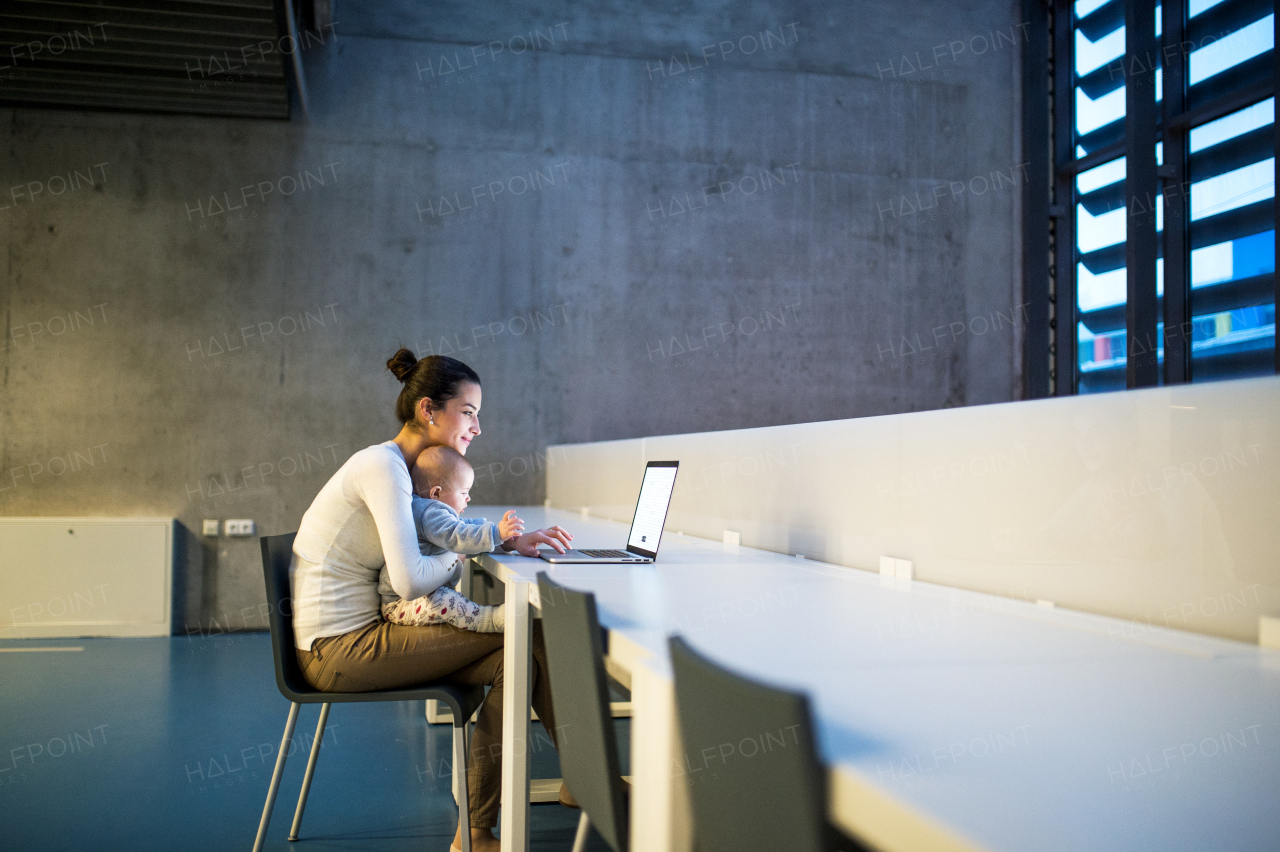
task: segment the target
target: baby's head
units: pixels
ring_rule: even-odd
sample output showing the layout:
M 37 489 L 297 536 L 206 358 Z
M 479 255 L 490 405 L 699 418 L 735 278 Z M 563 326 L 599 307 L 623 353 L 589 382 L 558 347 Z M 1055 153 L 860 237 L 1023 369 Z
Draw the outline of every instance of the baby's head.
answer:
M 465 510 L 470 499 L 469 490 L 474 480 L 474 469 L 461 453 L 449 446 L 432 446 L 420 453 L 411 469 L 411 476 L 414 493 L 421 497 L 438 500 L 451 507 L 460 514 Z

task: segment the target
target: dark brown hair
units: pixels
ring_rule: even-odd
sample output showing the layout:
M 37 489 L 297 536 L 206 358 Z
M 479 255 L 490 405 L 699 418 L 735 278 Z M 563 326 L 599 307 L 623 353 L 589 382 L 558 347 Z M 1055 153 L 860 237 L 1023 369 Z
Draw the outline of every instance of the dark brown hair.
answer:
M 465 363 L 447 356 L 433 355 L 419 360 L 408 348 L 401 348 L 387 361 L 387 366 L 404 386 L 396 402 L 395 413 L 400 422 L 407 424 L 414 422 L 416 409 L 421 398 L 429 398 L 437 405 L 442 405 L 448 400 L 457 396 L 459 385 L 467 381 L 480 386 L 479 376 Z

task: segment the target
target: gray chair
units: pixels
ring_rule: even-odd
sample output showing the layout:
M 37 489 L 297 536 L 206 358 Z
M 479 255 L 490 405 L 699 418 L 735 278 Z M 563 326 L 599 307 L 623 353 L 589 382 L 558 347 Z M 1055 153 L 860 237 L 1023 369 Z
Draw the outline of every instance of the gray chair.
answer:
M 825 776 L 815 745 L 807 696 L 761 684 L 724 669 L 696 652 L 678 635 L 669 639 L 679 726 L 689 770 L 689 787 L 697 852 L 748 852 L 752 850 L 818 852 L 843 844 L 825 819 L 826 793 Z
M 582 809 L 573 850 L 583 852 L 591 824 L 615 852 L 627 852 L 629 825 L 628 797 L 623 787 L 604 665 L 604 642 L 592 594 L 570 590 L 552 581 L 545 572 L 538 572 L 538 582 L 548 671 L 557 724 L 565 733 L 557 742 L 564 782 Z
M 277 685 L 280 691 L 291 703 L 282 741 L 253 849 L 261 852 L 301 704 L 321 704 L 321 710 L 289 838 L 292 842 L 297 839 L 331 704 L 336 703 L 440 700 L 450 707 L 453 717 L 454 772 L 456 777 L 461 825 L 469 826 L 468 792 L 466 775 L 467 739 L 467 722 L 484 699 L 484 687 L 436 683 L 401 689 L 355 693 L 329 693 L 316 690 L 307 683 L 298 664 L 294 641 L 289 572 L 294 534 L 261 537 L 261 545 Z M 470 831 L 462 831 L 462 852 L 471 852 Z

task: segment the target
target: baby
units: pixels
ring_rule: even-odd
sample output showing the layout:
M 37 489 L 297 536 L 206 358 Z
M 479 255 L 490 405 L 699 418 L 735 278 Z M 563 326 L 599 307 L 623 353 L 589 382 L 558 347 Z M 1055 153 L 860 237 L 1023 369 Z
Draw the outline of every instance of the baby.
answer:
M 465 556 L 494 551 L 504 541 L 518 535 L 524 524 L 510 509 L 499 523 L 460 517 L 470 500 L 469 490 L 474 480 L 474 471 L 463 455 L 450 447 L 436 446 L 423 450 L 411 470 L 414 494 L 412 505 L 421 553 L 432 556 L 451 551 Z M 387 622 L 404 625 L 450 624 L 461 629 L 476 632 L 501 632 L 504 627 L 504 606 L 481 606 L 444 585 L 428 596 L 409 601 L 399 598 L 391 587 L 388 572 L 384 565 L 379 578 L 382 615 Z

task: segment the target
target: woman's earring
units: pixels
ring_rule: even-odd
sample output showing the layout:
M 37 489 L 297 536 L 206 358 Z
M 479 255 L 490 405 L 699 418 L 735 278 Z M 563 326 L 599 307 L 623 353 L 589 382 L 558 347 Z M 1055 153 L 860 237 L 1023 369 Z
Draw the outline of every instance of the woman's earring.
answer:
M 434 423 L 434 419 L 430 419 L 429 422 L 431 425 L 435 425 Z

